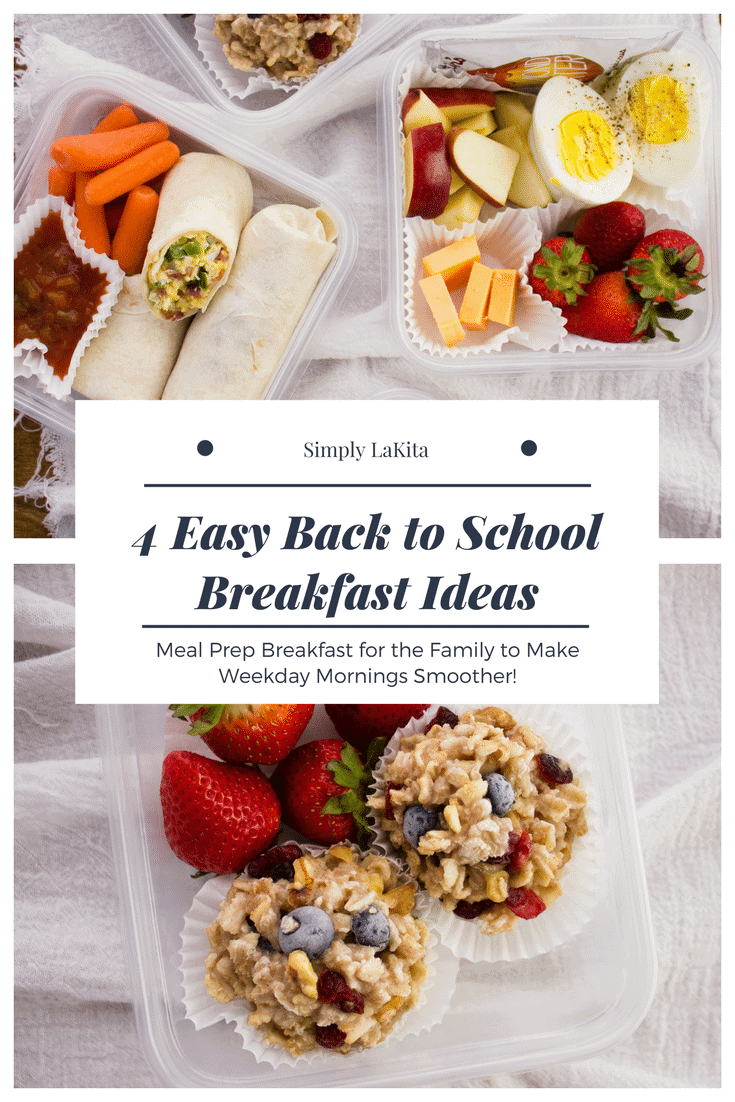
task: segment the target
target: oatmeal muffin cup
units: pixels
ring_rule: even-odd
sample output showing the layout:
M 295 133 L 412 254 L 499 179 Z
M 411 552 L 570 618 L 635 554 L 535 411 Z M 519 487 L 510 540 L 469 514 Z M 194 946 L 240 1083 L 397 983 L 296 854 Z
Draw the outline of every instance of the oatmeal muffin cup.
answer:
M 429 914 L 444 943 L 459 955 L 475 960 L 514 959 L 544 953 L 576 932 L 590 916 L 596 879 L 597 838 L 588 839 L 587 793 L 567 761 L 548 752 L 544 739 L 527 725 L 522 725 L 501 707 L 479 707 L 457 715 L 442 707 L 433 719 L 413 722 L 393 737 L 376 769 L 376 787 L 368 800 L 377 834 L 376 845 L 386 853 L 396 853 L 434 901 Z M 549 708 L 540 710 L 555 732 L 554 748 L 577 765 L 584 757 L 570 731 Z M 574 868 L 581 847 L 583 875 L 574 877 L 572 898 L 561 903 L 561 875 L 575 848 Z
M 234 1021 L 247 1049 L 274 1065 L 303 1058 L 316 1059 L 368 1049 L 384 1041 L 395 1029 L 397 1037 L 429 1028 L 444 1016 L 455 983 L 457 962 L 447 953 L 440 962 L 433 938 L 414 906 L 416 885 L 387 856 L 342 843 L 325 850 L 288 842 L 255 859 L 241 876 L 212 879 L 198 892 L 182 933 L 182 967 L 187 1015 L 199 1029 L 221 1019 Z M 436 998 L 426 1003 L 426 993 L 439 969 L 442 980 Z
M 207 19 L 213 19 L 211 34 L 219 43 L 221 54 L 232 69 L 245 73 L 262 73 L 278 83 L 304 83 L 325 66 L 331 64 L 353 45 L 359 32 L 361 17 L 355 14 L 299 15 L 267 14 L 255 15 L 215 14 Z M 206 54 L 211 57 L 211 49 Z

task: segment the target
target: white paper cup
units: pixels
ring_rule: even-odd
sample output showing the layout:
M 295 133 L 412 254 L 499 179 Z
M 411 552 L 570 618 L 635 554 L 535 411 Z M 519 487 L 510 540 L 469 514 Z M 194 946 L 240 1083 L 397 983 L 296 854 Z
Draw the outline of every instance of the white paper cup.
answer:
M 442 944 L 458 957 L 477 962 L 511 961 L 530 958 L 547 953 L 576 935 L 591 918 L 601 882 L 602 845 L 598 804 L 583 737 L 554 707 L 547 705 L 514 705 L 511 713 L 520 725 L 529 726 L 545 740 L 549 752 L 570 762 L 588 798 L 586 812 L 588 834 L 575 838 L 571 856 L 561 875 L 563 894 L 533 920 L 519 919 L 511 931 L 490 935 L 483 934 L 477 922 L 459 918 L 444 909 L 440 900 L 432 898 L 424 891 L 418 892 L 429 900 L 427 921 L 437 932 Z M 418 720 L 412 720 L 390 740 L 375 770 L 376 779 L 375 792 L 381 795 L 385 792 L 384 765 L 395 758 L 402 735 L 422 732 L 430 727 L 435 713 L 434 709 Z M 378 824 L 378 815 L 372 811 L 371 822 L 375 833 L 374 848 L 399 861 L 405 861 L 405 855 L 394 849 L 388 835 Z
M 317 1049 L 294 1057 L 279 1045 L 266 1045 L 258 1029 L 247 1023 L 252 1008 L 246 999 L 237 999 L 225 1004 L 219 1004 L 210 996 L 204 984 L 205 962 L 210 949 L 206 929 L 217 917 L 222 902 L 236 876 L 217 876 L 206 882 L 198 892 L 185 919 L 182 932 L 181 971 L 186 1015 L 198 1030 L 223 1021 L 234 1024 L 235 1031 L 241 1036 L 244 1048 L 252 1053 L 258 1062 L 265 1062 L 274 1067 L 284 1064 L 295 1066 L 306 1061 L 331 1062 L 340 1055 L 324 1049 Z M 421 987 L 417 1004 L 398 1020 L 394 1029 L 380 1045 L 381 1049 L 400 1042 L 402 1038 L 428 1031 L 440 1023 L 447 1011 L 455 988 L 459 964 L 457 958 L 444 949 L 426 917 L 430 909 L 425 893 L 417 892 L 413 915 L 425 921 L 429 931 L 426 947 L 425 962 L 428 974 Z M 303 851 L 317 855 L 326 852 L 325 848 L 300 844 Z M 360 1050 L 357 1045 L 348 1055 L 350 1060 L 356 1060 L 373 1049 Z M 407 874 L 400 872 L 400 882 L 415 882 Z
M 45 355 L 47 348 L 39 339 L 25 339 L 14 348 L 14 377 L 37 378 L 46 392 L 59 399 L 70 399 L 73 380 L 83 353 L 95 336 L 105 325 L 123 285 L 124 272 L 115 261 L 88 248 L 81 239 L 73 209 L 62 197 L 48 195 L 40 198 L 25 210 L 14 227 L 14 257 L 18 255 L 36 231 L 45 217 L 52 211 L 59 213 L 70 245 L 80 260 L 104 274 L 107 279 L 107 288 L 91 321 L 77 344 L 66 375 L 62 378 L 55 374 Z
M 533 216 L 539 227 L 542 243 L 562 232 L 571 232 L 581 211 L 586 209 L 585 205 L 575 200 L 564 199 L 543 209 L 533 210 Z M 645 232 L 647 236 L 664 228 L 680 229 L 687 233 L 686 223 L 682 223 L 670 213 L 644 207 L 633 199 L 628 199 L 627 192 L 624 201 L 633 202 L 640 207 L 645 218 Z M 604 351 L 619 346 L 600 340 L 594 340 L 568 333 L 564 327 L 564 334 L 560 344 L 561 351 L 573 351 L 580 348 L 592 348 Z M 706 309 L 705 295 L 699 296 L 688 296 L 679 302 L 679 306 L 693 310 Z M 681 327 L 688 323 L 675 321 L 670 324 L 675 336 L 681 337 Z M 656 341 L 665 341 L 665 337 L 658 335 Z M 637 342 L 630 345 L 632 351 L 636 346 Z M 668 323 L 664 321 L 664 325 L 668 328 Z
M 220 41 L 214 34 L 214 16 L 210 14 L 195 15 L 194 24 L 197 47 L 204 62 L 222 88 L 231 98 L 244 99 L 258 92 L 273 91 L 295 90 L 318 79 L 327 70 L 349 51 L 345 51 L 332 61 L 320 67 L 311 76 L 282 79 L 274 78 L 265 68 L 256 68 L 246 71 L 235 69 L 228 61 Z M 350 50 L 358 40 L 361 28 L 359 26 Z
M 444 359 L 461 360 L 499 350 L 508 342 L 536 350 L 546 350 L 558 345 L 564 334 L 561 312 L 532 292 L 525 273 L 534 254 L 541 244 L 539 227 L 526 210 L 505 207 L 490 220 L 464 224 L 461 229 L 450 230 L 431 221 L 418 218 L 406 219 L 404 225 L 404 311 L 411 340 L 422 350 Z M 517 269 L 521 272 L 513 327 L 490 323 L 485 331 L 467 331 L 463 340 L 450 348 L 445 345 L 419 285 L 419 280 L 423 278 L 423 257 L 449 244 L 472 234 L 476 235 L 482 263 L 491 268 Z M 450 293 L 458 312 L 466 288 L 461 288 Z

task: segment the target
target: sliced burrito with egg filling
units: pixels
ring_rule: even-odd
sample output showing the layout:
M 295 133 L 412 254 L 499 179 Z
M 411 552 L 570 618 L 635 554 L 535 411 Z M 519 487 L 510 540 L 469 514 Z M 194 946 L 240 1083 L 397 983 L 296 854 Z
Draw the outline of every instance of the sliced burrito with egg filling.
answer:
M 157 317 L 175 320 L 206 309 L 216 292 L 225 283 L 233 262 L 241 232 L 252 212 L 253 196 L 251 180 L 245 168 L 230 159 L 214 154 L 194 152 L 183 155 L 166 176 L 162 187 L 157 215 L 142 272 L 144 294 L 149 307 Z
M 336 250 L 334 224 L 326 211 L 279 203 L 259 211 L 244 229 L 229 279 L 209 311 L 193 321 L 165 389 L 162 399 L 260 399 L 277 369 L 293 333 L 322 274 Z
M 118 399 L 159 400 L 181 347 L 190 318 L 167 322 L 153 315 L 147 305 L 141 288 L 139 275 L 125 277 L 119 296 L 105 325 L 86 349 L 77 368 L 72 387 L 90 399 Z

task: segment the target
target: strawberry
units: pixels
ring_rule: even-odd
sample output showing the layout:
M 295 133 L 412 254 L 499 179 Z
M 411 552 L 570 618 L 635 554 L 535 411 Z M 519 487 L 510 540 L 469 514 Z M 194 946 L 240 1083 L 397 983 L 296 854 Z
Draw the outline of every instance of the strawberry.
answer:
M 413 717 L 420 717 L 429 705 L 423 704 L 392 705 L 388 704 L 347 704 L 343 705 L 325 705 L 325 709 L 341 737 L 354 745 L 362 753 L 366 753 L 373 739 L 379 738 L 389 739 L 398 728 L 402 727 Z
M 600 273 L 589 285 L 587 295 L 574 305 L 563 309 L 567 332 L 589 338 L 616 343 L 645 342 L 654 337 L 658 329 L 671 341 L 678 342 L 678 337 L 660 325 L 659 318 L 673 318 L 680 320 L 690 315 L 692 310 L 675 310 L 667 304 L 657 306 L 640 298 L 628 284 L 622 271 Z
M 703 277 L 704 255 L 701 248 L 693 238 L 684 232 L 672 229 L 663 229 L 643 238 L 632 253 L 627 265 L 627 278 L 644 299 L 660 303 L 666 302 L 670 304 L 690 294 L 700 293 L 705 289 L 698 284 Z
M 238 763 L 277 764 L 295 746 L 313 714 L 314 705 L 258 704 L 173 704 L 168 707 L 178 719 L 191 719 L 190 734 L 199 736 L 216 755 L 227 762 Z
M 586 209 L 580 214 L 574 229 L 574 241 L 586 247 L 598 274 L 609 271 L 621 269 L 645 234 L 645 216 L 636 206 L 623 201 L 616 201 Z
M 280 804 L 268 780 L 256 767 L 223 763 L 189 751 L 173 751 L 166 756 L 163 763 L 160 793 L 166 839 L 178 858 L 201 872 L 241 872 L 250 860 L 268 848 L 277 835 L 280 824 Z
M 629 287 L 621 270 L 599 274 L 589 286 L 587 295 L 576 304 L 563 310 L 568 332 L 588 338 L 618 343 L 626 343 L 641 340 L 644 332 L 638 332 L 637 328 L 643 309 L 643 302 Z
M 571 237 L 557 236 L 546 241 L 535 254 L 530 264 L 529 281 L 532 290 L 544 300 L 559 308 L 575 304 L 578 298 L 586 294 L 586 286 L 593 278 L 594 272 L 589 251 L 576 243 Z
M 359 832 L 366 833 L 369 829 L 365 813 L 365 791 L 372 778 L 372 770 L 364 765 L 352 746 L 340 739 L 327 738 L 311 741 L 298 746 L 279 764 L 272 777 L 272 783 L 282 803 L 284 821 L 312 841 L 325 844 L 357 838 Z

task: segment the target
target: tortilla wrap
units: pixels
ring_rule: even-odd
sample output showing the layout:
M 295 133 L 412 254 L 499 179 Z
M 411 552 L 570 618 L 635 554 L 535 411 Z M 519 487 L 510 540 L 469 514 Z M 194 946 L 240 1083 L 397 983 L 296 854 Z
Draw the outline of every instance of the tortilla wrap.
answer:
M 153 315 L 145 302 L 138 275 L 125 277 L 121 291 L 105 326 L 87 348 L 77 368 L 72 387 L 90 399 L 159 399 L 178 355 L 190 320 L 165 321 Z
M 183 155 L 167 174 L 162 185 L 158 210 L 141 277 L 145 294 L 151 310 L 159 317 L 175 318 L 206 310 L 217 290 L 223 286 L 230 272 L 242 230 L 252 213 L 253 191 L 249 174 L 243 166 L 221 155 L 193 152 Z M 189 257 L 185 255 L 188 246 L 200 248 Z M 172 259 L 171 252 L 176 252 L 180 255 Z M 203 268 L 208 270 L 201 278 Z
M 197 316 L 189 329 L 175 367 L 164 390 L 163 399 L 260 399 L 275 373 L 293 333 L 326 266 L 336 250 L 334 224 L 324 211 L 281 203 L 263 209 L 245 226 L 229 280 L 206 315 Z

